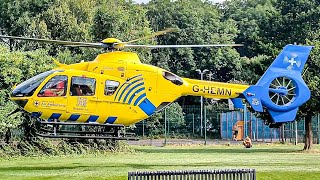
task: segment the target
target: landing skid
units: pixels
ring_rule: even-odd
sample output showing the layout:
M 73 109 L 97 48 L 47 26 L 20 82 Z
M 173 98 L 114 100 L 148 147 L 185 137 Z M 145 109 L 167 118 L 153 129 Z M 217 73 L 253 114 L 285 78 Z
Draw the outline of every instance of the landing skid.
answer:
M 87 123 L 62 122 L 52 121 L 54 122 L 42 121 L 37 121 L 36 126 L 36 135 L 47 138 L 56 138 L 79 139 L 99 139 L 122 140 L 138 140 L 138 138 L 134 137 L 135 133 L 125 133 L 125 125 L 109 124 Z

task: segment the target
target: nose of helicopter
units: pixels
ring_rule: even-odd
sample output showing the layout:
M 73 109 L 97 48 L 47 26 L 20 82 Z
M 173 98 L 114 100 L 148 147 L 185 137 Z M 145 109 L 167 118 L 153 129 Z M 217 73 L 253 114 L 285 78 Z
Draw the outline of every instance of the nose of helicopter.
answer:
M 16 103 L 19 107 L 24 108 L 25 106 L 28 102 L 29 97 L 25 97 L 24 95 L 19 93 L 20 92 L 18 88 L 16 86 L 14 87 L 13 88 L 10 95 L 10 100 L 11 100 Z
M 24 108 L 26 104 L 27 104 L 29 100 L 28 99 L 30 98 L 21 97 L 23 98 L 14 97 L 10 97 L 10 101 L 11 100 L 16 103 L 16 104 L 22 108 Z
M 6 115 L 8 116 L 8 117 L 22 110 L 25 110 L 25 108 L 24 108 L 28 102 L 28 99 L 30 98 L 22 97 L 16 97 L 12 96 L 14 95 L 13 91 L 12 91 L 10 95 L 9 99 L 17 104 L 20 107 L 18 107 L 13 111 Z M 13 90 L 16 89 L 16 87 L 13 87 Z

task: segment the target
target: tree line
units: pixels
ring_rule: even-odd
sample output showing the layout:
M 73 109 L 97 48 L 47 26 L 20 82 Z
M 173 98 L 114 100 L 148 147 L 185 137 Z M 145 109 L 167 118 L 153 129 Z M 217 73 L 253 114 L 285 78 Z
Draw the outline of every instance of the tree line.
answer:
M 306 44 L 315 46 L 307 63 L 303 77 L 311 91 L 311 99 L 299 109 L 299 117 L 305 117 L 306 137 L 305 149 L 311 148 L 312 143 L 311 118 L 320 111 L 318 87 L 320 82 L 319 71 L 320 64 L 317 58 L 320 54 L 319 42 L 320 10 L 320 2 L 315 0 L 228 0 L 221 4 L 215 4 L 207 0 L 152 0 L 146 4 L 137 4 L 130 0 L 0 0 L 0 30 L 3 35 L 10 35 L 63 40 L 91 42 L 98 42 L 107 37 L 113 37 L 126 41 L 138 38 L 166 28 L 179 28 L 178 32 L 168 34 L 156 38 L 139 41 L 138 44 L 183 44 L 242 43 L 245 47 L 237 48 L 224 47 L 219 48 L 141 49 L 129 50 L 137 52 L 142 61 L 171 71 L 181 76 L 199 78 L 196 69 L 209 69 L 212 73 L 211 80 L 226 82 L 237 82 L 247 84 L 255 84 L 277 55 L 286 44 Z M 53 67 L 51 58 L 53 57 L 66 64 L 93 60 L 101 50 L 75 47 L 65 47 L 56 45 L 7 40 L 1 40 L 0 57 L 0 132 L 4 132 L 11 128 L 21 125 L 25 117 L 19 113 L 6 117 L 16 106 L 8 99 L 12 86 Z M 197 103 L 198 99 L 186 97 L 183 104 Z M 155 115 L 149 125 L 153 128 L 161 115 Z M 180 108 L 173 108 L 179 110 L 176 120 L 180 124 L 183 115 Z M 271 121 L 267 117 L 266 122 Z M 176 103 L 174 107 L 180 106 Z

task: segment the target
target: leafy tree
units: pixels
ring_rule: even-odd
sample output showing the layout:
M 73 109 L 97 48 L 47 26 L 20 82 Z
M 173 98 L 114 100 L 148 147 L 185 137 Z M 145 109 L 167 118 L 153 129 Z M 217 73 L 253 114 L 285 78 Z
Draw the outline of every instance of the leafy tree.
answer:
M 209 1 L 193 0 L 182 1 L 182 0 L 173 1 L 167 0 L 153 0 L 147 6 L 148 10 L 147 15 L 153 29 L 157 30 L 171 27 L 180 29 L 177 33 L 173 33 L 157 38 L 158 44 L 196 44 L 229 43 L 233 43 L 233 39 L 237 36 L 238 31 L 235 22 L 230 19 L 223 20 L 221 14 L 216 6 Z M 234 48 L 179 48 L 175 49 L 159 49 L 153 50 L 153 58 L 152 63 L 156 65 L 164 68 L 183 76 L 196 76 L 196 69 L 208 69 L 214 74 L 213 79 L 220 81 L 227 81 L 233 78 L 239 61 L 239 55 Z
M 7 34 L 14 35 L 24 35 L 28 28 L 28 27 L 31 23 L 32 18 L 36 16 L 42 12 L 46 10 L 53 4 L 53 0 L 1 0 L 0 3 L 0 26 L 3 31 Z
M 236 43 L 244 43 L 245 46 L 239 50 L 242 56 L 253 57 L 259 55 L 276 55 L 275 47 L 277 47 L 275 43 L 278 41 L 276 37 L 279 33 L 277 27 L 279 23 L 281 16 L 279 11 L 274 5 L 278 2 L 275 0 L 232 0 L 225 2 L 221 10 L 224 14 L 226 18 L 230 18 L 236 21 L 236 23 L 240 31 L 239 36 L 235 39 Z
M 47 70 L 52 68 L 52 61 L 51 57 L 47 55 L 47 50 L 39 50 L 27 52 L 22 52 L 16 51 L 10 52 L 8 48 L 2 45 L 0 47 L 1 52 L 0 55 L 0 110 L 0 134 L 7 130 L 16 127 L 22 123 L 25 118 L 21 116 L 21 113 L 13 114 L 12 116 L 8 116 L 8 114 L 16 109 L 17 107 L 9 98 L 12 88 L 15 85 L 24 81 L 27 79 L 32 77 L 39 73 Z
M 166 115 L 167 121 L 171 122 L 170 123 L 170 128 L 171 128 L 175 129 L 185 125 L 185 121 L 183 113 L 181 106 L 177 103 L 173 103 L 168 107 L 166 109 Z M 163 113 L 164 115 L 164 112 Z
M 236 77 L 235 79 L 239 81 L 240 83 L 244 84 L 248 84 L 252 85 L 256 84 L 263 74 L 267 69 L 270 65 L 270 63 L 266 63 L 272 61 L 273 58 L 269 56 L 264 55 L 260 55 L 252 58 L 242 57 L 241 60 L 240 67 L 240 71 L 237 72 Z
M 29 36 L 39 38 L 44 38 L 62 40 L 73 41 L 92 42 L 92 35 L 90 30 L 93 23 L 93 19 L 96 8 L 96 1 L 82 0 L 83 1 L 65 0 L 60 0 L 54 2 L 49 8 L 44 11 L 40 13 L 32 19 L 31 23 L 26 32 L 26 36 Z M 28 47 L 27 49 L 43 48 L 50 49 L 49 52 L 51 55 L 55 55 L 62 51 L 68 50 L 70 49 L 73 55 L 81 60 L 87 60 L 86 57 L 89 60 L 92 60 L 98 52 L 97 50 L 88 48 L 66 47 L 59 45 L 30 42 L 27 42 L 25 46 Z M 78 61 L 73 60 L 73 64 Z
M 309 43 L 316 46 L 315 47 L 312 51 L 308 60 L 308 63 L 304 73 L 304 79 L 306 82 L 308 86 L 311 91 L 311 97 L 309 101 L 300 108 L 299 115 L 300 118 L 304 118 L 305 122 L 305 141 L 304 150 L 307 150 L 312 148 L 313 141 L 312 124 L 312 117 L 320 113 L 320 94 L 319 90 L 320 82 L 320 64 L 319 60 L 320 52 L 320 42 L 319 40 L 315 40 L 307 43 Z
M 71 0 L 58 0 L 52 1 L 46 0 L 28 1 L 30 0 L 16 1 L 0 1 L 1 8 L 4 8 L 1 15 L 0 25 L 3 31 L 2 33 L 11 35 L 24 36 L 38 38 L 42 38 L 62 40 L 79 41 L 92 41 L 91 27 L 93 23 L 93 18 L 96 8 L 96 1 L 83 0 L 79 1 Z M 21 41 L 13 40 L 9 40 L 10 45 L 16 49 L 33 50 L 40 48 L 44 48 L 50 50 L 48 51 L 51 55 L 55 55 L 62 51 L 71 49 L 72 55 L 76 55 L 81 60 L 86 59 L 93 60 L 98 51 L 90 48 L 84 48 L 64 47 L 60 45 Z
M 155 113 L 155 114 L 148 118 L 146 122 L 146 126 L 149 131 L 149 133 L 148 131 L 149 136 L 153 137 L 155 136 L 162 135 L 164 131 L 164 126 L 161 122 L 161 121 L 163 118 L 162 113 Z
M 94 22 L 92 26 L 92 33 L 94 37 L 94 41 L 100 41 L 106 38 L 112 37 L 120 40 L 124 42 L 150 35 L 152 31 L 149 26 L 149 22 L 146 16 L 146 10 L 142 5 L 135 4 L 131 1 L 120 0 L 111 0 L 109 1 L 102 1 L 99 6 L 98 6 L 94 16 Z M 142 61 L 147 63 L 150 62 L 151 57 L 151 53 L 150 49 L 135 49 L 139 54 Z M 145 39 L 137 42 L 137 43 L 148 44 L 155 44 L 149 39 Z M 128 50 L 131 51 L 132 49 Z

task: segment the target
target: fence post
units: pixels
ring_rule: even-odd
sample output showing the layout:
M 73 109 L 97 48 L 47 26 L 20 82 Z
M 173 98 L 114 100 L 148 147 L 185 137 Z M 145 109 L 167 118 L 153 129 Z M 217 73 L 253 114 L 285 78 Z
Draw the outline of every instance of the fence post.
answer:
M 194 135 L 194 114 L 192 114 L 192 118 L 193 126 L 193 137 Z
M 223 134 L 222 123 L 223 113 L 220 113 L 220 137 L 222 140 Z
M 258 141 L 259 136 L 258 135 L 259 131 L 258 130 L 258 120 L 259 119 L 255 118 L 256 122 L 256 141 Z
M 298 139 L 297 126 L 297 122 L 295 119 L 295 145 L 299 144 L 298 143 Z
M 320 119 L 319 114 L 317 114 L 317 118 L 318 132 L 318 144 L 320 144 Z
M 167 129 L 168 127 L 167 133 L 170 138 L 170 125 L 169 127 L 170 123 L 170 118 L 168 118 L 167 121 Z
M 253 139 L 253 133 L 252 130 L 253 132 L 252 123 L 252 113 L 250 112 L 249 111 L 250 115 L 250 138 Z
M 228 136 L 228 120 L 229 120 L 228 116 L 228 112 L 224 113 L 226 114 L 226 139 L 228 140 L 229 139 Z
M 142 131 L 143 137 L 145 136 L 144 131 L 145 124 L 144 123 L 145 121 L 144 120 L 142 121 L 143 125 Z
M 293 123 L 291 122 L 289 127 L 289 131 L 290 143 L 292 143 L 292 127 Z
M 200 129 L 201 127 L 200 132 L 202 138 L 203 135 L 203 113 L 202 115 L 203 111 L 203 96 L 201 96 L 201 104 L 200 108 L 201 106 L 200 111 Z
M 244 126 L 244 135 L 243 139 L 245 139 L 247 135 L 247 108 L 245 103 L 244 105 L 244 109 L 242 110 L 244 110 L 243 114 Z
M 231 117 L 232 129 L 234 125 L 234 111 L 231 111 Z M 233 133 L 231 138 L 232 140 L 233 138 Z
M 265 131 L 265 126 L 263 122 L 262 125 L 262 137 L 263 135 L 262 139 L 264 143 L 265 139 L 264 140 L 265 137 L 265 133 L 264 135 Z
M 164 124 L 165 128 L 164 126 L 165 134 L 165 140 L 164 145 L 168 144 L 167 143 L 167 139 L 166 126 L 166 120 L 167 122 L 166 117 L 166 107 L 164 110 L 165 122 L 165 126 Z
M 205 135 L 204 139 L 205 143 L 204 141 L 204 145 L 207 145 L 207 136 L 206 138 L 207 132 L 206 134 L 207 130 L 207 126 L 206 111 L 206 104 L 204 107 L 204 137 Z

